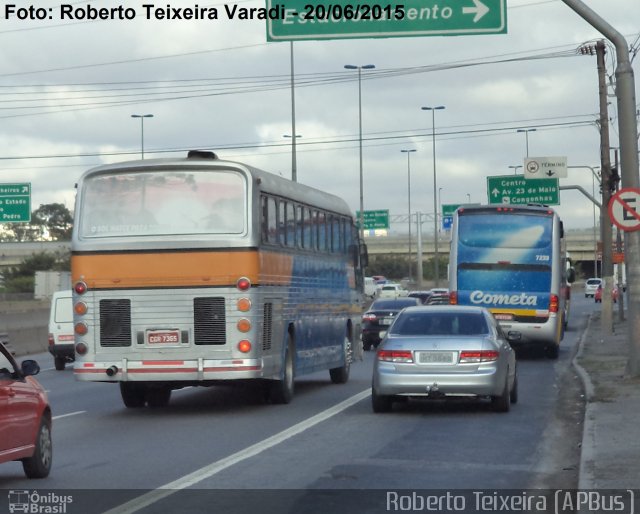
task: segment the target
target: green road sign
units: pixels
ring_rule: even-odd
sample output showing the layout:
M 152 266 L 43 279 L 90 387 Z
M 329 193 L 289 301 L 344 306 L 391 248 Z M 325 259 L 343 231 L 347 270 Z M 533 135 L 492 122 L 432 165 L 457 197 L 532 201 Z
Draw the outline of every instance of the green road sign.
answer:
M 31 183 L 21 183 L 19 184 L 0 184 L 0 223 L 19 222 L 29 222 L 31 219 Z
M 487 177 L 487 191 L 489 204 L 511 204 L 516 205 L 529 204 L 560 205 L 558 178 L 527 180 L 521 176 L 507 175 L 502 176 L 491 176 Z
M 443 204 L 442 207 L 442 216 L 445 217 L 449 217 L 453 216 L 458 207 L 465 204 Z
M 268 11 L 267 28 L 267 41 L 317 40 L 330 39 L 470 35 L 507 33 L 506 0 L 404 0 L 396 3 L 365 0 L 311 0 L 307 2 L 296 0 L 265 0 Z
M 364 225 L 364 230 L 385 229 L 390 229 L 389 220 L 389 210 L 381 210 L 369 211 L 365 210 L 363 219 Z M 356 211 L 356 219 L 359 223 L 360 215 L 360 211 Z

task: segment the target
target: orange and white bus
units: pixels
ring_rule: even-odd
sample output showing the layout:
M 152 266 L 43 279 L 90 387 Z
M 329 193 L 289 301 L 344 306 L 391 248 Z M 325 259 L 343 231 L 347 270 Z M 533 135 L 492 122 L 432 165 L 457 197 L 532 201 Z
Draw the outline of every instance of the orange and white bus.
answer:
M 289 403 L 294 393 L 294 376 L 327 369 L 334 384 L 348 381 L 351 361 L 363 357 L 360 341 L 364 266 L 366 262 L 366 248 L 360 241 L 352 212 L 341 198 L 240 163 L 220 160 L 212 152 L 193 151 L 187 158 L 134 161 L 98 167 L 85 172 L 78 182 L 72 243 L 72 272 L 76 361 L 73 369 L 78 380 L 118 383 L 126 407 L 161 406 L 168 404 L 172 390 L 187 386 L 261 380 L 274 403 Z

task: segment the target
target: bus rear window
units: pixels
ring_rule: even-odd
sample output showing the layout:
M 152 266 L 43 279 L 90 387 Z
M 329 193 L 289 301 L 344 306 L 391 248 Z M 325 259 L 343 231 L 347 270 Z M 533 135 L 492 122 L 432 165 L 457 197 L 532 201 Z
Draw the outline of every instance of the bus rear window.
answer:
M 488 248 L 524 248 L 528 249 L 537 248 L 547 248 L 551 245 L 552 235 L 553 218 L 545 216 L 515 215 L 499 217 L 494 214 L 476 214 L 459 216 L 458 238 L 461 244 L 471 247 Z
M 204 234 L 243 234 L 247 229 L 247 190 L 245 178 L 239 173 L 230 170 L 202 171 L 191 170 L 184 172 L 167 171 L 137 172 L 93 176 L 86 179 L 83 184 L 79 218 L 80 222 L 80 236 L 84 238 Z

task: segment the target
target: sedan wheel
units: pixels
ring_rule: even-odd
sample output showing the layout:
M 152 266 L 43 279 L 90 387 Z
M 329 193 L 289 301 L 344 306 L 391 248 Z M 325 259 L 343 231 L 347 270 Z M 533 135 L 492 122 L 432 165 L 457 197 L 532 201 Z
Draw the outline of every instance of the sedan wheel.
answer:
M 508 373 L 507 374 L 502 394 L 498 396 L 492 396 L 491 399 L 492 407 L 495 412 L 508 412 L 510 409 L 510 394 L 508 384 L 509 384 Z
M 52 465 L 52 443 L 50 427 L 48 422 L 44 419 L 42 419 L 38 433 L 36 443 L 34 454 L 29 458 L 22 460 L 24 472 L 28 478 L 44 478 L 48 476 Z

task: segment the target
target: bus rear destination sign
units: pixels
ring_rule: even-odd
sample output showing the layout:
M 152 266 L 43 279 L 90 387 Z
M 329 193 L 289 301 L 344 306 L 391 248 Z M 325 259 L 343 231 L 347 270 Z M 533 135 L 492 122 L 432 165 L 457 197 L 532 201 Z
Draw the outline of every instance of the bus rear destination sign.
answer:
M 311 0 L 304 2 L 297 0 L 266 0 L 267 10 L 276 9 L 279 15 L 267 18 L 267 41 L 321 40 L 326 39 L 369 38 L 498 34 L 507 32 L 506 0 L 397 0 Z
M 13 184 L 0 184 L 0 223 L 27 222 L 31 222 L 31 183 L 15 183 Z
M 487 191 L 489 204 L 525 205 L 529 204 L 560 205 L 558 179 L 554 178 L 527 180 L 522 176 L 507 175 L 501 176 L 491 176 L 487 177 Z

